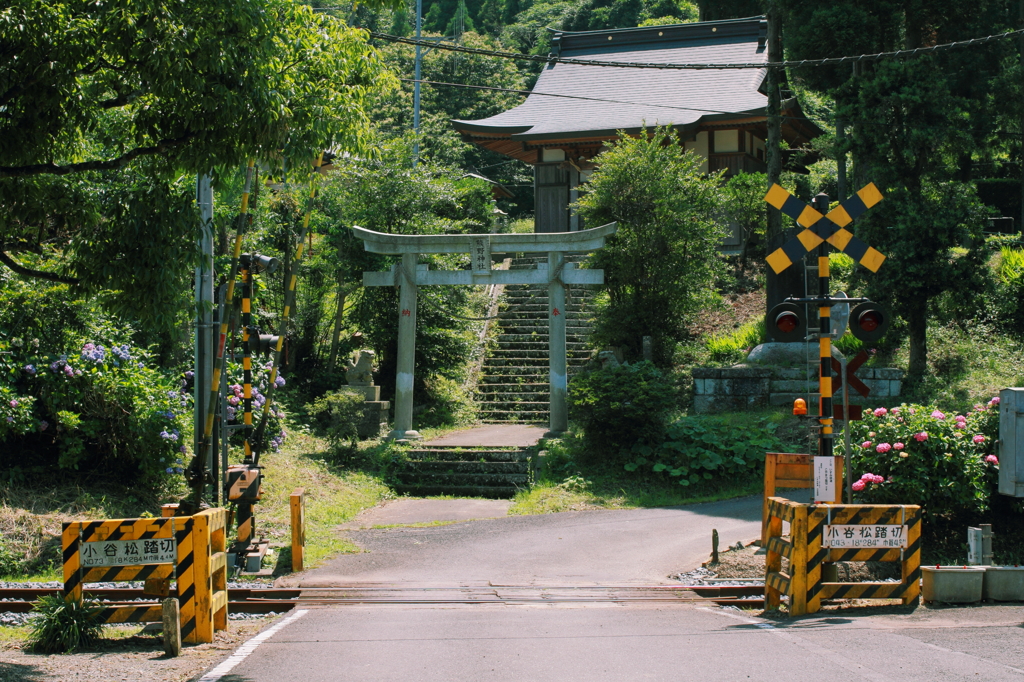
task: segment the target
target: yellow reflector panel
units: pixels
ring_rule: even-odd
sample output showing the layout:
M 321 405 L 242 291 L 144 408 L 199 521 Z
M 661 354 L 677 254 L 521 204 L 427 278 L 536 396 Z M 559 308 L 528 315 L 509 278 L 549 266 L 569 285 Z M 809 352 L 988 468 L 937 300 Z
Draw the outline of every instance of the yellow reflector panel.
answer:
M 876 272 L 887 257 L 872 247 L 868 247 L 867 251 L 860 261 L 859 263 L 873 272 Z
M 809 206 L 806 206 L 797 220 L 797 223 L 805 227 L 809 227 L 813 225 L 823 217 L 822 214 Z
M 780 273 L 790 266 L 792 262 L 782 249 L 778 248 L 765 259 L 776 274 Z
M 764 198 L 765 201 L 777 209 L 781 209 L 786 200 L 792 195 L 778 184 L 773 184 Z
M 830 237 L 827 241 L 836 248 L 841 251 L 844 251 L 850 240 L 853 236 L 852 233 L 845 229 L 840 229 Z
M 856 193 L 861 199 L 867 208 L 871 208 L 882 200 L 883 196 L 874 183 L 869 183 L 869 184 Z
M 840 227 L 844 227 L 850 223 L 852 219 L 844 208 L 840 205 L 828 213 L 827 216 L 831 221 Z
M 809 251 L 821 244 L 824 240 L 814 232 L 811 230 L 803 230 L 797 235 L 797 239 L 803 244 L 805 248 Z

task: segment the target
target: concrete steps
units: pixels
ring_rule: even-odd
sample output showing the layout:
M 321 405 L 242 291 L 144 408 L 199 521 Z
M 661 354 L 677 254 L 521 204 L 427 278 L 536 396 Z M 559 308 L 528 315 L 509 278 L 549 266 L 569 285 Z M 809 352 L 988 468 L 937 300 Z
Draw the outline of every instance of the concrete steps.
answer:
M 531 472 L 531 450 L 526 448 L 498 449 L 486 447 L 434 447 L 409 450 L 406 454 L 408 458 L 395 473 L 397 481 L 393 487 L 398 493 L 419 496 L 447 495 L 495 498 L 506 498 L 514 496 L 516 492 L 529 487 Z
M 476 394 L 479 418 L 483 423 L 530 422 L 547 422 L 549 418 L 549 340 L 547 287 L 543 285 L 507 285 L 504 290 L 498 317 L 497 346 L 489 351 L 483 362 Z M 567 363 L 570 377 L 590 360 L 587 338 L 592 328 L 591 312 L 588 305 L 594 294 L 593 290 L 578 286 L 569 288 L 565 313 Z M 517 270 L 537 267 L 537 263 L 546 261 L 546 257 L 530 256 L 515 259 L 510 267 Z M 568 257 L 571 262 L 580 262 L 581 257 Z

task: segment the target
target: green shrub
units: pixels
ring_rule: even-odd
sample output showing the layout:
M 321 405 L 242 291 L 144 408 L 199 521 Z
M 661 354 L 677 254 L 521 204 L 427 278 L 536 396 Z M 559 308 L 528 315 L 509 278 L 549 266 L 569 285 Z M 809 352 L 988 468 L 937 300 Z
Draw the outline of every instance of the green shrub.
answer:
M 336 457 L 351 453 L 359 440 L 358 427 L 363 418 L 363 405 L 365 398 L 362 394 L 350 389 L 344 388 L 337 391 L 328 393 L 304 407 L 310 415 L 316 418 L 318 425 L 322 430 Z
M 569 385 L 568 402 L 572 419 L 582 427 L 588 452 L 605 457 L 626 457 L 634 444 L 657 442 L 661 440 L 667 418 L 677 403 L 677 388 L 667 376 L 649 361 L 581 373 Z
M 417 415 L 417 423 L 423 427 L 433 427 L 446 425 L 467 424 L 474 422 L 476 417 L 476 406 L 471 392 L 460 382 L 440 374 L 434 374 L 424 379 L 424 385 L 427 408 Z
M 80 601 L 66 601 L 60 594 L 43 596 L 34 606 L 33 611 L 37 616 L 31 620 L 32 630 L 29 636 L 30 646 L 40 653 L 68 653 L 93 643 L 98 639 L 102 630 L 102 624 L 95 619 L 102 608 L 98 602 L 85 597 Z
M 994 453 L 998 429 L 998 398 L 984 405 L 979 404 L 963 415 L 946 415 L 932 406 L 904 404 L 891 409 L 881 408 L 865 412 L 864 420 L 852 422 L 851 440 L 855 498 L 864 503 L 921 505 L 929 516 L 948 516 L 988 510 L 998 471 L 998 461 Z M 837 454 L 844 449 L 840 443 Z
M 0 538 L 0 576 L 10 576 L 20 574 L 22 569 L 22 560 L 16 553 L 4 544 L 2 538 Z
M 764 318 L 760 317 L 745 324 L 733 331 L 720 336 L 715 336 L 708 338 L 705 344 L 710 354 L 710 359 L 715 362 L 741 362 L 752 348 L 764 342 L 767 338 Z
M 1003 245 L 1000 250 L 1000 260 L 997 281 L 997 308 L 1000 321 L 1007 330 L 1017 332 L 1024 332 L 1024 250 Z
M 629 471 L 647 469 L 677 478 L 680 485 L 687 486 L 706 480 L 743 477 L 756 470 L 763 461 L 766 452 L 779 450 L 782 444 L 776 434 L 782 415 L 736 419 L 735 415 L 702 415 L 679 418 L 667 427 L 664 441 L 655 445 L 639 444 L 633 448 L 634 458 L 624 466 Z

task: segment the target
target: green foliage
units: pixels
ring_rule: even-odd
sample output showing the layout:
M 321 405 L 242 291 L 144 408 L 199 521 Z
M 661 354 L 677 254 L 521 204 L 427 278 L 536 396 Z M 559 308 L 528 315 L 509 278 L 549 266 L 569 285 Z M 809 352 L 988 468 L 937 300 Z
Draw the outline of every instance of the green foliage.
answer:
M 866 504 L 919 504 L 927 515 L 952 517 L 968 512 L 982 512 L 988 509 L 997 478 L 998 461 L 994 453 L 998 430 L 998 398 L 986 404 L 978 404 L 962 415 L 945 414 L 932 406 L 904 404 L 890 410 L 879 408 L 865 412 L 864 420 L 852 423 L 852 463 L 855 497 Z M 836 453 L 844 451 L 841 445 Z
M 306 411 L 315 418 L 325 437 L 333 451 L 336 458 L 352 451 L 359 439 L 358 428 L 363 418 L 363 403 L 365 399 L 361 393 L 345 388 L 326 394 L 305 406 Z
M 763 318 L 758 318 L 743 325 L 737 329 L 719 336 L 711 336 L 706 339 L 705 345 L 710 355 L 710 360 L 717 363 L 733 363 L 742 361 L 752 348 L 766 341 L 766 335 L 765 322 Z
M 1024 250 L 1003 245 L 1000 250 L 995 300 L 1000 325 L 1008 331 L 1018 334 L 1024 333 Z
M 20 574 L 23 560 L 15 552 L 5 545 L 2 538 L 0 538 L 0 576 L 10 576 Z
M 417 417 L 417 423 L 422 427 L 436 427 L 450 425 L 465 425 L 475 422 L 477 407 L 472 394 L 463 383 L 440 374 L 427 377 L 424 381 L 425 390 L 430 399 L 428 406 Z
M 568 403 L 572 420 L 582 427 L 586 444 L 593 454 L 602 458 L 613 459 L 623 458 L 634 444 L 656 442 L 662 437 L 667 419 L 677 404 L 677 390 L 670 377 L 649 362 L 640 362 L 633 364 L 586 372 L 576 375 L 569 384 Z
M 764 460 L 765 452 L 778 450 L 782 444 L 776 434 L 782 415 L 737 419 L 737 415 L 703 415 L 683 417 L 668 425 L 662 442 L 636 445 L 632 448 L 633 458 L 625 466 L 627 471 L 648 470 L 657 473 L 662 472 L 678 480 L 679 485 L 687 486 L 715 479 L 741 479 L 753 473 Z
M 47 654 L 60 653 L 71 653 L 83 647 L 91 645 L 100 637 L 103 625 L 97 621 L 98 612 L 103 608 L 97 601 L 86 597 L 78 601 L 65 601 L 62 595 L 44 595 L 34 606 L 33 611 L 37 616 L 30 621 L 32 629 L 29 638 L 29 644 L 36 651 Z
M 722 189 L 723 210 L 728 221 L 740 225 L 742 237 L 741 259 L 747 259 L 751 241 L 764 240 L 767 226 L 767 211 L 764 199 L 765 189 L 768 185 L 766 173 L 745 173 L 741 172 L 727 180 Z
M 675 344 L 687 337 L 687 319 L 709 302 L 716 277 L 724 270 L 716 249 L 723 232 L 714 218 L 719 209 L 719 186 L 721 174 L 704 175 L 699 168 L 703 158 L 682 149 L 671 130 L 659 127 L 653 131 L 643 130 L 637 139 L 623 135 L 595 160 L 599 165 L 588 184 L 588 193 L 575 204 L 587 225 L 598 225 L 618 221 L 618 231 L 591 257 L 594 267 L 603 268 L 610 303 L 598 312 L 594 340 L 600 345 L 624 346 L 631 358 L 641 357 L 642 336 L 652 336 L 656 363 L 668 364 Z

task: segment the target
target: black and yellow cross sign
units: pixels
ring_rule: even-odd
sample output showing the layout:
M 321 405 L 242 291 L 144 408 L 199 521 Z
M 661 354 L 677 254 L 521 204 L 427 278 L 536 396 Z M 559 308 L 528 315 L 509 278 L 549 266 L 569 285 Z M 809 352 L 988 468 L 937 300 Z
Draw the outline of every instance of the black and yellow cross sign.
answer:
M 767 261 L 777 275 L 823 242 L 827 242 L 873 272 L 877 271 L 885 259 L 884 255 L 857 238 L 844 227 L 882 200 L 883 196 L 872 182 L 825 215 L 799 200 L 778 184 L 773 184 L 764 199 L 768 203 L 794 219 L 805 229 L 794 238 L 768 256 Z

